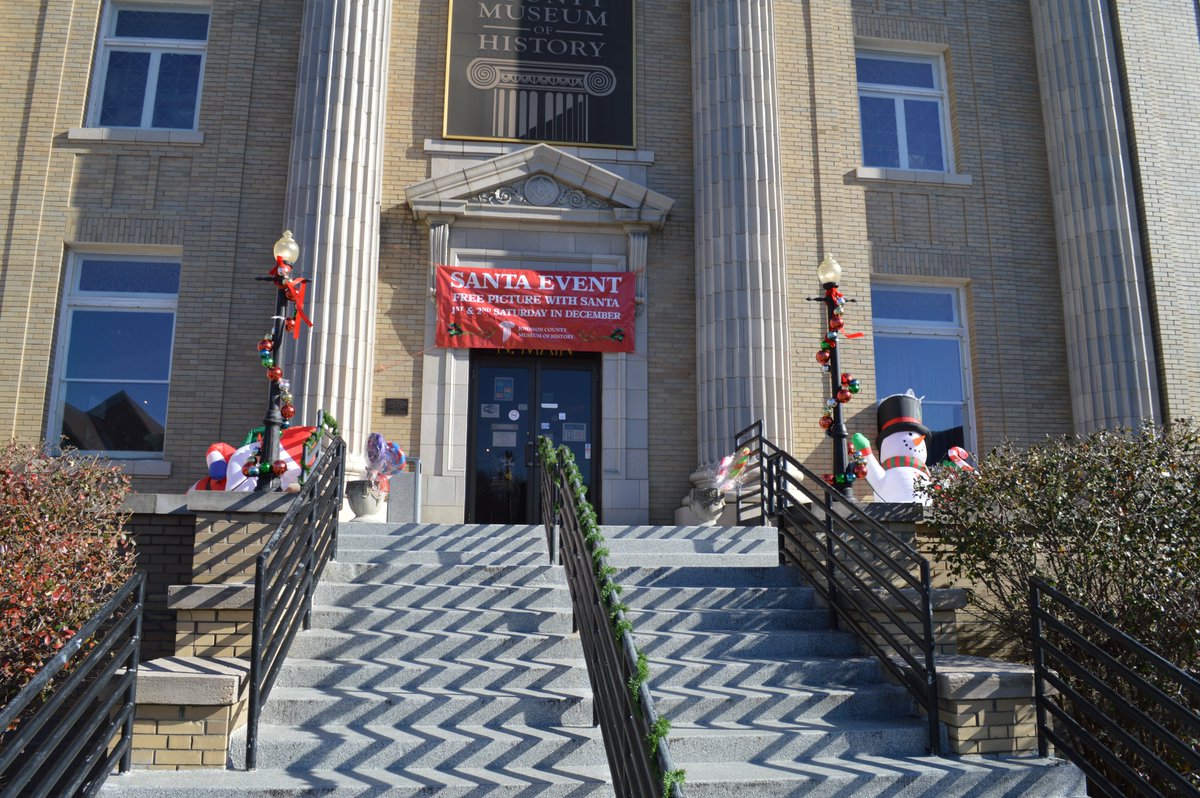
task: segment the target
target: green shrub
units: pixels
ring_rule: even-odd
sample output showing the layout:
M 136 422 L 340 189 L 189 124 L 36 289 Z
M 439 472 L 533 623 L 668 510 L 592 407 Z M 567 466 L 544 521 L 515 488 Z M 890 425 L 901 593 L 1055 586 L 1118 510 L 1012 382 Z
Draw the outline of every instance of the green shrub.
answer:
M 1200 674 L 1200 429 L 1182 420 L 1162 429 L 1148 424 L 1135 432 L 1107 431 L 1049 441 L 1022 451 L 1006 444 L 982 459 L 977 474 L 944 467 L 934 471 L 928 520 L 938 536 L 933 555 L 976 586 L 973 599 L 976 612 L 995 626 L 1010 645 L 1027 654 L 1030 648 L 1029 577 L 1035 574 L 1180 668 Z M 1200 700 L 1182 687 L 1182 681 L 1146 664 L 1097 631 L 1089 635 L 1092 645 L 1085 645 L 1063 633 L 1047 630 L 1046 637 L 1054 646 L 1110 687 L 1104 691 L 1059 667 L 1057 660 L 1047 660 L 1073 691 L 1111 717 L 1119 717 L 1133 703 L 1200 752 L 1196 726 L 1153 704 L 1125 675 L 1133 670 L 1193 713 L 1200 713 Z M 1189 772 L 1190 764 L 1158 734 L 1123 723 L 1141 743 L 1129 747 L 1065 694 L 1057 699 L 1078 723 L 1115 752 L 1128 768 L 1169 795 L 1182 794 L 1150 766 L 1142 751 L 1151 751 L 1200 788 L 1200 774 Z M 1097 759 L 1091 763 L 1121 792 L 1133 785 L 1122 772 Z M 1056 614 L 1070 628 L 1083 628 L 1066 608 Z M 1115 666 L 1095 652 L 1103 651 L 1119 664 Z
M 1200 450 L 1200 430 L 1191 422 L 1178 422 L 1164 429 L 1148 425 L 1135 432 L 1101 431 L 1084 436 L 1054 439 L 1022 451 L 1005 444 L 985 457 L 974 474 L 947 467 L 935 469 L 929 522 L 940 538 L 933 555 L 983 590 L 976 591 L 976 609 L 1024 652 L 1029 649 L 1028 578 L 1035 573 L 1181 667 L 1200 669 Z
M 129 490 L 129 479 L 117 469 L 69 452 L 53 458 L 31 444 L 10 443 L 0 448 L 0 587 L 0 706 L 6 705 L 37 672 L 135 571 L 133 547 L 123 534 L 121 505 Z

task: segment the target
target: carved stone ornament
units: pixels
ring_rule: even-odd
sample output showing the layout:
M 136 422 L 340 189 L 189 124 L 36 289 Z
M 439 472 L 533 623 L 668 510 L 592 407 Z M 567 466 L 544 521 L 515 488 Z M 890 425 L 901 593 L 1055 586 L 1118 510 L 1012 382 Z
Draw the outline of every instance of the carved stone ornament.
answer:
M 470 197 L 470 201 L 493 205 L 515 205 L 541 207 L 559 207 L 573 209 L 609 209 L 613 207 L 611 203 L 580 190 L 559 184 L 554 178 L 544 174 L 537 174 L 520 181 L 476 194 Z

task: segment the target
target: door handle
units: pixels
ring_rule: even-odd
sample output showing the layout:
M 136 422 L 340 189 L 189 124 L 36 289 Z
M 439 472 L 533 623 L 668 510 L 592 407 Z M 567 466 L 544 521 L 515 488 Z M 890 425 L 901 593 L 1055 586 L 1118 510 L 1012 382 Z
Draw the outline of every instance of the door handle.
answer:
M 535 454 L 535 444 L 533 440 L 528 440 L 526 443 L 526 462 L 525 464 L 527 468 L 534 468 L 538 466 Z

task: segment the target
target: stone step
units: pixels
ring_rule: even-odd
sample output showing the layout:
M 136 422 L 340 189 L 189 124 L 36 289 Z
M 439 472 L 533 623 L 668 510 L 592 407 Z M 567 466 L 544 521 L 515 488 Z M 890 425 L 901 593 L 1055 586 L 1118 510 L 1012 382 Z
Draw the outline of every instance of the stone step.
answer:
M 333 725 L 382 726 L 505 726 L 511 724 L 553 726 L 592 726 L 592 704 L 590 689 L 557 688 L 552 691 L 501 687 L 468 692 L 433 689 L 414 690 L 301 688 L 275 687 L 262 711 L 261 724 L 318 727 Z
M 815 591 L 808 587 L 781 586 L 773 587 L 688 587 L 654 588 L 623 584 L 622 600 L 641 611 L 686 609 L 691 610 L 723 609 L 728 610 L 784 608 L 797 610 L 812 609 L 815 605 Z
M 339 560 L 349 551 L 368 549 L 399 552 L 404 551 L 472 552 L 485 551 L 520 552 L 536 551 L 548 555 L 547 545 L 543 536 L 531 537 L 527 536 L 503 538 L 468 536 L 447 536 L 441 539 L 401 537 L 375 534 L 339 534 L 338 541 Z
M 824 610 L 753 609 L 747 610 L 664 610 L 644 611 L 640 609 L 631 609 L 627 616 L 632 622 L 635 630 L 644 632 L 657 631 L 723 631 L 760 632 L 790 630 L 819 630 L 828 628 L 828 612 Z
M 417 585 L 538 587 L 567 585 L 562 567 L 546 565 L 528 565 L 516 566 L 494 565 L 488 566 L 453 564 L 379 563 L 364 563 L 333 561 L 327 564 L 323 577 L 324 583 L 383 583 Z
M 515 551 L 503 548 L 468 551 L 450 551 L 423 549 L 393 551 L 393 550 L 344 548 L 339 547 L 337 557 L 340 564 L 363 564 L 378 563 L 393 566 L 421 565 L 500 566 L 508 567 L 521 566 L 534 566 L 548 562 L 548 554 L 544 548 Z
M 317 629 L 352 629 L 358 631 L 397 631 L 408 630 L 435 631 L 532 632 L 555 632 L 570 633 L 572 629 L 572 617 L 569 609 L 556 612 L 510 608 L 503 610 L 421 608 L 404 607 L 382 608 L 313 606 L 311 626 Z
M 834 684 L 845 685 L 876 683 L 881 680 L 882 668 L 874 657 L 783 657 L 759 658 L 726 656 L 712 659 L 696 658 L 689 655 L 684 658 L 649 657 L 651 682 L 655 686 L 689 687 L 699 689 L 721 690 L 727 687 L 749 687 L 764 686 L 802 689 L 810 685 Z
M 637 648 L 652 657 L 670 657 L 680 659 L 709 659 L 727 656 L 764 658 L 771 657 L 821 656 L 834 657 L 857 656 L 861 654 L 860 644 L 851 633 L 836 631 L 779 631 L 766 633 L 758 632 L 671 632 L 642 631 L 635 625 L 634 636 Z
M 496 770 L 536 767 L 548 770 L 571 766 L 606 767 L 606 755 L 599 729 L 524 725 L 512 723 L 500 728 L 476 725 L 393 727 L 375 723 L 368 728 L 342 725 L 324 725 L 319 728 L 275 726 L 261 726 L 256 765 L 260 769 L 270 768 L 288 771 L 337 770 L 357 772 L 366 769 L 397 773 L 419 768 L 454 770 L 465 768 L 486 768 Z M 241 731 L 239 743 L 230 749 L 234 767 L 245 767 L 245 732 Z
M 297 636 L 288 657 L 300 659 L 438 659 L 456 661 L 502 661 L 508 659 L 528 660 L 549 658 L 568 659 L 578 656 L 579 642 L 577 637 L 565 634 L 543 633 L 536 634 L 495 632 L 413 631 L 391 632 L 331 630 L 312 629 Z
M 235 770 L 135 771 L 109 777 L 101 794 L 131 798 L 315 798 L 478 798 L 610 798 L 614 796 L 608 766 L 563 766 L 552 768 L 516 767 L 496 769 L 464 767 L 447 770 L 439 768 L 412 768 L 401 772 L 363 768 L 350 771 L 322 770 L 292 772 L 275 769 L 260 769 L 249 773 Z
M 643 589 L 648 588 L 666 589 L 683 588 L 743 588 L 805 587 L 799 572 L 790 566 L 778 565 L 776 561 L 766 565 L 746 563 L 745 567 L 725 567 L 715 563 L 710 567 L 684 567 L 687 563 L 681 563 L 679 567 L 648 567 L 632 566 L 623 556 L 611 558 L 611 564 L 619 569 L 613 578 L 617 583 L 629 588 Z
M 648 544 L 655 540 L 682 541 L 749 540 L 778 542 L 778 530 L 769 526 L 695 526 L 649 525 L 625 526 L 601 525 L 600 533 L 610 542 L 621 540 L 637 541 Z
M 738 726 L 748 728 L 797 723 L 819 719 L 828 720 L 852 718 L 894 721 L 908 716 L 913 710 L 912 699 L 907 691 L 898 686 L 882 683 L 856 685 L 850 688 L 808 686 L 804 688 L 759 686 L 751 687 L 713 687 L 685 688 L 653 683 L 652 691 L 657 711 L 674 722 L 702 725 Z
M 545 541 L 545 531 L 541 525 L 514 525 L 462 524 L 456 525 L 434 524 L 396 524 L 353 521 L 339 524 L 339 538 L 359 536 L 376 536 L 417 541 L 428 541 L 436 547 L 445 541 L 466 538 L 480 538 L 494 540 L 503 540 L 529 538 Z
M 546 690 L 562 688 L 587 688 L 589 683 L 584 660 L 580 658 L 561 659 L 545 658 L 534 660 L 501 659 L 493 661 L 451 661 L 411 659 L 331 660 L 311 660 L 289 657 L 281 668 L 277 682 L 277 686 L 352 689 L 441 689 L 462 691 L 500 688 Z
M 689 798 L 727 798 L 741 795 L 759 798 L 874 798 L 891 797 L 918 798 L 1084 798 L 1087 789 L 1081 771 L 1058 760 L 1026 759 L 943 758 L 857 755 L 803 760 L 770 760 L 738 763 L 694 761 L 678 764 L 686 769 L 685 790 Z
M 769 726 L 758 725 L 748 728 L 722 722 L 716 722 L 698 726 L 681 721 L 673 722 L 669 740 L 672 756 L 680 767 L 687 767 L 694 762 L 746 762 L 770 760 L 779 761 L 839 756 L 909 756 L 924 749 L 928 734 L 926 722 L 916 718 L 891 720 L 874 718 L 866 720 L 849 718 L 840 720 L 806 719 L 791 723 L 775 722 Z
M 376 583 L 333 583 L 323 580 L 315 592 L 314 601 L 319 604 L 346 607 L 373 607 L 377 608 L 406 607 L 430 609 L 446 608 L 492 610 L 520 609 L 529 610 L 569 611 L 571 607 L 569 589 L 566 584 L 534 587 L 520 587 L 504 586 L 497 587 Z

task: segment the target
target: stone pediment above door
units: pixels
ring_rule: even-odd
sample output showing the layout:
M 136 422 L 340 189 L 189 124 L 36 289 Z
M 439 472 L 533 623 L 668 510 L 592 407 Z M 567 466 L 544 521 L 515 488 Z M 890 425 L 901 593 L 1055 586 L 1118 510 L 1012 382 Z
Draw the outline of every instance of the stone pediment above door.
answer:
M 469 165 L 456 171 L 412 185 L 406 191 L 407 200 L 417 220 L 428 221 L 432 218 L 462 218 L 541 222 L 624 225 L 634 223 L 660 230 L 674 201 L 636 182 L 546 144 L 537 145 Z

